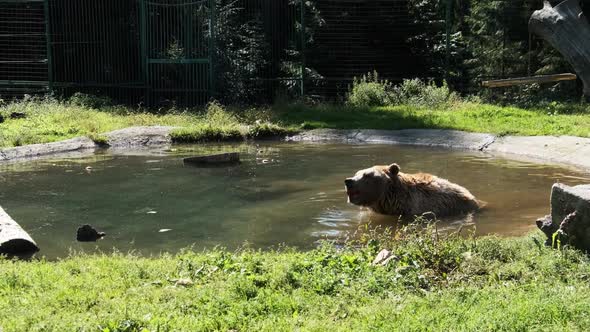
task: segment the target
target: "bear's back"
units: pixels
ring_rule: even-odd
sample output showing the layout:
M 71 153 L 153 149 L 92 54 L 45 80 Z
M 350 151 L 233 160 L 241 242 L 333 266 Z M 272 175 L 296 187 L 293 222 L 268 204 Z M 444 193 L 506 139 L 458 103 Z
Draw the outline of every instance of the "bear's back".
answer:
M 472 194 L 466 189 L 459 185 L 433 175 L 425 173 L 419 173 L 415 174 L 399 174 L 403 184 L 406 188 L 410 199 L 408 211 L 410 215 L 419 215 L 426 212 L 433 212 L 439 217 L 463 213 L 473 211 L 479 208 L 478 202 Z

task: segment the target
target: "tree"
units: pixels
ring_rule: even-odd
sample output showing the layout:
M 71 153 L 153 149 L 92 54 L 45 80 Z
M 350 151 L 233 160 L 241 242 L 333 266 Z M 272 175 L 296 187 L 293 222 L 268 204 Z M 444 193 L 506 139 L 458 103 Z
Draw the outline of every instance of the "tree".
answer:
M 530 31 L 538 35 L 548 42 L 560 52 L 572 66 L 584 84 L 584 96 L 590 96 L 590 45 L 588 41 L 590 38 L 590 27 L 578 0 L 566 0 L 553 7 L 549 1 L 544 1 L 544 7 L 534 12 L 531 17 L 529 23 L 529 27 Z

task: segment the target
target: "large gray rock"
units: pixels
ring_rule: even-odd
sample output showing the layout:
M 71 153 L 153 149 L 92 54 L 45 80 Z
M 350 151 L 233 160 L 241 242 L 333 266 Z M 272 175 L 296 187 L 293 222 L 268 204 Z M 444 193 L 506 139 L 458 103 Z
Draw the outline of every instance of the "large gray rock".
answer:
M 130 127 L 106 133 L 107 143 L 111 148 L 119 148 L 140 147 L 164 145 L 168 145 L 172 143 L 170 132 L 177 127 L 163 126 L 146 126 L 144 127 Z
M 51 155 L 84 151 L 88 151 L 93 152 L 97 145 L 91 139 L 84 137 L 80 137 L 62 141 L 43 144 L 35 144 L 3 149 L 0 149 L 0 161 L 11 161 L 16 160 L 37 158 Z
M 16 223 L 0 206 L 0 254 L 4 254 L 12 256 L 20 256 L 27 257 L 40 250 L 37 245 L 27 232 L 22 229 L 18 223 Z
M 573 187 L 558 183 L 552 186 L 551 201 L 551 220 L 546 219 L 544 223 L 538 222 L 538 226 L 543 230 L 540 224 L 543 224 L 546 233 L 550 240 L 552 240 L 553 230 L 557 229 L 559 233 L 559 239 L 562 245 L 567 244 L 582 250 L 590 251 L 590 185 L 581 185 Z

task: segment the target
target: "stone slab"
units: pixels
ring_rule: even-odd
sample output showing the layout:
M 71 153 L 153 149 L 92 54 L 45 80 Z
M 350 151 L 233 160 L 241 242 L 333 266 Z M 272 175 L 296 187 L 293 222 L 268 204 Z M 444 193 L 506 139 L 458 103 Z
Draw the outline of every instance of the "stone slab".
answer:
M 52 143 L 27 145 L 13 148 L 0 149 L 0 161 L 9 161 L 27 159 L 32 159 L 52 155 L 59 153 L 71 153 L 86 150 L 92 151 L 97 148 L 95 142 L 85 136 Z
M 168 145 L 173 142 L 169 133 L 177 127 L 165 126 L 144 126 L 142 127 L 131 127 L 106 133 L 107 140 L 107 144 L 112 148 L 144 147 L 149 146 L 155 146 Z
M 569 186 L 558 183 L 553 185 L 551 195 L 551 219 L 553 224 L 560 227 L 567 235 L 569 243 L 579 249 L 590 250 L 590 185 Z M 564 218 L 575 211 L 575 216 L 569 223 L 563 223 Z
M 490 134 L 472 133 L 452 130 L 432 129 L 381 130 L 346 130 L 324 129 L 318 129 L 309 131 L 296 135 L 287 138 L 288 141 L 303 142 L 328 142 L 326 141 L 360 144 L 391 144 L 414 145 L 441 147 L 457 149 L 476 150 L 483 150 L 494 141 L 495 136 Z
M 499 153 L 523 157 L 528 157 L 528 159 L 546 162 L 573 165 L 581 168 L 590 169 L 590 139 L 570 136 L 535 136 L 531 137 L 523 136 L 508 136 L 506 137 L 498 137 L 493 144 L 489 145 L 485 150 L 487 152 Z

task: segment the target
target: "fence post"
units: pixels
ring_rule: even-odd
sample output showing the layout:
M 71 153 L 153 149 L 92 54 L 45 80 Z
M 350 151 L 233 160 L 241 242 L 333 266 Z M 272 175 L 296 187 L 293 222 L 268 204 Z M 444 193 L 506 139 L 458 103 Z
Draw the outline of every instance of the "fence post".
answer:
M 44 6 L 45 26 L 46 46 L 46 50 L 48 74 L 48 88 L 50 95 L 53 91 L 53 83 L 54 79 L 53 66 L 52 50 L 51 43 L 50 20 L 49 4 L 49 0 L 44 0 Z
M 304 87 L 305 77 L 305 72 L 306 66 L 305 61 L 306 39 L 305 16 L 305 0 L 301 0 L 300 14 L 301 28 L 301 80 L 300 93 L 303 98 L 305 91 Z
M 209 90 L 210 98 L 214 98 L 216 94 L 214 72 L 214 66 L 215 42 L 215 34 L 216 22 L 215 18 L 216 14 L 215 5 L 216 5 L 215 0 L 209 0 L 210 11 L 209 24 L 209 50 L 208 54 L 209 70 Z
M 148 67 L 147 40 L 147 32 L 146 11 L 146 7 L 145 0 L 139 0 L 140 24 L 140 33 L 141 59 L 142 77 L 143 83 L 145 87 L 144 92 L 144 100 L 147 106 L 151 105 L 150 104 L 150 90 L 148 85 L 149 83 Z
M 452 12 L 452 8 L 453 0 L 447 0 L 446 3 L 446 15 L 445 19 L 446 35 L 446 47 L 445 52 L 446 50 L 445 65 L 446 67 L 445 74 L 447 80 L 449 76 L 450 60 L 450 47 L 451 43 L 450 38 L 451 38 Z

